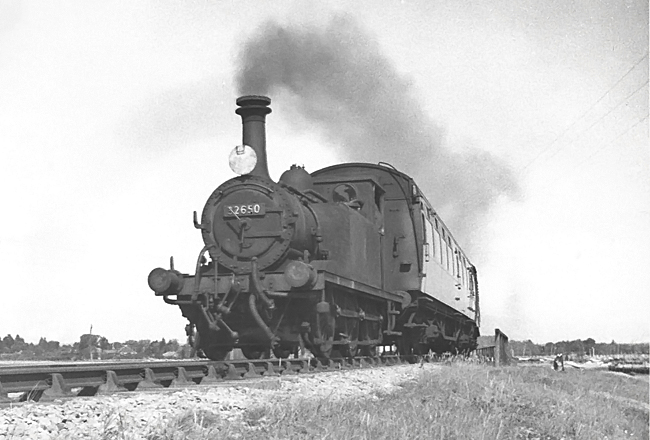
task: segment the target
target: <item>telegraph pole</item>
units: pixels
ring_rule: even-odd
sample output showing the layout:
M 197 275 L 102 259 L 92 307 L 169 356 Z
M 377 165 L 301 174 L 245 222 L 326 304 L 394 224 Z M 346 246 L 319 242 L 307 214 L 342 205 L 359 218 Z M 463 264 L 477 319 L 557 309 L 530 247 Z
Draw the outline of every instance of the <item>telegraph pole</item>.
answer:
M 89 341 L 89 345 L 90 359 L 92 362 L 93 358 L 93 348 L 92 329 L 93 327 L 91 323 L 90 329 L 90 333 L 89 331 L 90 336 Z

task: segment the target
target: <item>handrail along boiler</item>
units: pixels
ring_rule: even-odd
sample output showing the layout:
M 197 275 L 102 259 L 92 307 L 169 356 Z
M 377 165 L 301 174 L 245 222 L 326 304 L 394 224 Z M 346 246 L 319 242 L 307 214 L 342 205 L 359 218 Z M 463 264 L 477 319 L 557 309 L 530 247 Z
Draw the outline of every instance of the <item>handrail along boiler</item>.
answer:
M 386 164 L 348 163 L 328 167 L 310 174 L 295 164 L 276 183 L 270 178 L 267 165 L 265 123 L 271 100 L 262 96 L 244 96 L 237 99 L 237 113 L 242 117 L 243 143 L 230 154 L 230 166 L 239 176 L 222 183 L 209 197 L 199 220 L 194 212 L 194 226 L 200 230 L 205 245 L 198 254 L 194 275 L 182 273 L 174 269 L 155 268 L 148 277 L 149 287 L 168 304 L 177 305 L 190 323 L 185 327 L 194 350 L 210 359 L 223 360 L 231 350 L 238 347 L 249 360 L 274 355 L 283 359 L 305 347 L 317 357 L 374 355 L 376 346 L 396 346 L 401 354 L 474 350 L 479 332 L 479 303 L 476 270 L 411 177 Z

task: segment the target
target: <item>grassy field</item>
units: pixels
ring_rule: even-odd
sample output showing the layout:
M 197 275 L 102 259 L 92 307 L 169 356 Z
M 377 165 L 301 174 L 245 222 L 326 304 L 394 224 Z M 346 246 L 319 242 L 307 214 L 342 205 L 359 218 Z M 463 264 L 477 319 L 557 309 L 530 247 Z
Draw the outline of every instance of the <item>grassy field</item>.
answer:
M 224 423 L 217 414 L 209 412 L 181 414 L 149 439 L 221 438 L 266 439 L 558 439 L 648 439 L 648 408 L 649 398 L 647 377 L 639 379 L 601 371 L 569 370 L 555 373 L 549 366 L 496 368 L 471 364 L 457 363 L 438 369 L 424 369 L 416 380 L 401 384 L 401 391 L 388 394 L 377 394 L 346 401 L 336 401 L 326 398 L 317 399 L 297 398 L 281 402 L 273 402 L 246 410 L 242 423 Z

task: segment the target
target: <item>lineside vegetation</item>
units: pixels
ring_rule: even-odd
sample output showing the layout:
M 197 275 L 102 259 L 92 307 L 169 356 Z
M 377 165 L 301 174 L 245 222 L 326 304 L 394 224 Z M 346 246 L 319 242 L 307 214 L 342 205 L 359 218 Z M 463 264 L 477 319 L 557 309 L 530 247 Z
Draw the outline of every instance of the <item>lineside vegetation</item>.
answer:
M 270 439 L 549 439 L 648 439 L 648 377 L 638 379 L 602 371 L 571 370 L 556 372 L 549 367 L 512 367 L 496 368 L 464 363 L 456 363 L 441 369 L 424 369 L 417 379 L 402 384 L 399 392 L 379 393 L 344 401 L 330 398 L 297 397 L 288 400 L 270 401 L 262 406 L 247 409 L 240 423 L 224 422 L 218 414 L 207 411 L 184 413 L 157 430 L 149 439 L 201 439 L 205 438 Z

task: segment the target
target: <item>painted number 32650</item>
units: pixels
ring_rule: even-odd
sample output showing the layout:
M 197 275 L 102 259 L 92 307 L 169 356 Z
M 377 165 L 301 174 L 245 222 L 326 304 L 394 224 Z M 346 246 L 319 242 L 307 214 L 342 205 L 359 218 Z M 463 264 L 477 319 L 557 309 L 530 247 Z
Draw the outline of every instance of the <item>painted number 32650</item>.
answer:
M 265 215 L 265 208 L 264 204 L 255 203 L 253 204 L 231 205 L 226 205 L 225 208 L 224 216 L 237 217 L 242 216 Z

